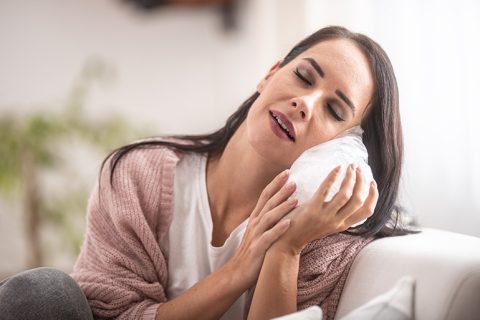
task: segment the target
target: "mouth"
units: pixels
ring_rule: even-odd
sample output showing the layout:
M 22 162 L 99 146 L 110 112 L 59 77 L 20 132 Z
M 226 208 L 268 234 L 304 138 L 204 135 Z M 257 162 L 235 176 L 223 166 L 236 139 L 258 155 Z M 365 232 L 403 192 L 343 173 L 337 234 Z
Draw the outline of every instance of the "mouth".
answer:
M 285 115 L 280 112 L 276 111 L 274 112 L 270 110 L 269 112 L 271 117 L 278 126 L 285 134 L 291 141 L 295 142 L 295 139 L 296 135 L 295 130 L 292 124 Z

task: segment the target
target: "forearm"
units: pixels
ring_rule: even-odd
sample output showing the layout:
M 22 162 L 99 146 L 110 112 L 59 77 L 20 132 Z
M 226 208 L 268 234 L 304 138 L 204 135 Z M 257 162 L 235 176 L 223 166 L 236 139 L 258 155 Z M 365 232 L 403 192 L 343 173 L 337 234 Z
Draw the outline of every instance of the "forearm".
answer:
M 169 301 L 163 304 L 157 309 L 156 320 L 171 319 L 181 320 L 184 319 L 219 319 L 241 295 L 247 289 L 243 284 L 239 274 L 231 269 L 228 265 L 224 265 L 223 267 L 213 272 L 189 289 L 176 298 Z
M 269 319 L 291 313 L 297 311 L 297 282 L 299 267 L 300 254 L 283 250 L 279 250 L 273 245 L 267 253 L 258 279 L 253 298 L 248 317 L 248 320 L 265 319 Z

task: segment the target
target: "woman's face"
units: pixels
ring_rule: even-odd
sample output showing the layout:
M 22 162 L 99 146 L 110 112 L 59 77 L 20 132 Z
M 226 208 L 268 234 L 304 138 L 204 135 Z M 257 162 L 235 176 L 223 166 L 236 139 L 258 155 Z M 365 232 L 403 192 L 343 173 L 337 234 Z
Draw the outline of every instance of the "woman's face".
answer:
M 249 111 L 246 121 L 246 132 L 249 143 L 259 155 L 276 165 L 287 168 L 307 149 L 323 142 L 330 140 L 346 130 L 361 123 L 362 118 L 372 98 L 374 90 L 374 81 L 367 58 L 363 53 L 352 41 L 344 39 L 335 39 L 318 43 L 298 56 L 280 69 L 279 62 L 272 67 L 266 76 L 257 86 L 257 90 L 260 94 Z

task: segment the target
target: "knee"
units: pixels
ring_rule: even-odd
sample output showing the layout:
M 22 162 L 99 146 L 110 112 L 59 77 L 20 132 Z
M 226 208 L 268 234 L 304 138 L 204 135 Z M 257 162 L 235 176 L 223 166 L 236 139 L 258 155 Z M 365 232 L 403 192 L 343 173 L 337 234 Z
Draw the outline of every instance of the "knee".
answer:
M 57 269 L 46 267 L 42 267 L 25 271 L 13 276 L 4 282 L 0 288 L 0 312 L 9 319 L 36 319 L 40 318 L 51 319 L 93 319 L 88 303 L 81 289 L 69 275 Z

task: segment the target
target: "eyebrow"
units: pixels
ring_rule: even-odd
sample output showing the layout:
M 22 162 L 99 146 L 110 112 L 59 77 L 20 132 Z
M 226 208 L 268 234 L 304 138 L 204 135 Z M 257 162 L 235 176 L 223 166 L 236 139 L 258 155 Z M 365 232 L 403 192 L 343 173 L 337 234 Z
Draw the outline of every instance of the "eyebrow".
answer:
M 325 74 L 323 70 L 313 58 L 312 58 L 306 57 L 308 58 L 304 58 L 304 60 L 307 60 L 322 78 L 326 75 Z
M 341 91 L 337 89 L 335 92 L 339 98 L 343 100 L 351 110 L 353 114 L 353 117 L 355 117 L 356 108 L 355 107 L 351 100 Z M 320 76 L 321 78 L 325 78 L 325 73 L 318 63 L 313 58 L 307 57 L 308 58 L 304 58 L 304 60 L 308 61 L 317 72 Z
M 354 105 L 348 97 L 341 91 L 337 89 L 335 92 L 347 105 L 351 110 L 353 114 L 353 117 L 355 117 L 355 113 L 356 109 Z

